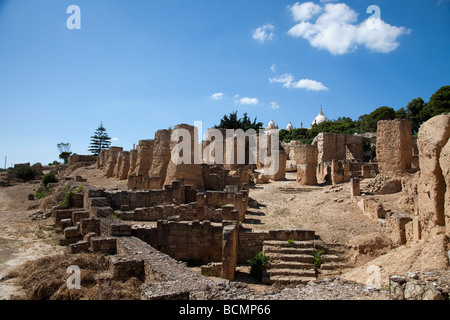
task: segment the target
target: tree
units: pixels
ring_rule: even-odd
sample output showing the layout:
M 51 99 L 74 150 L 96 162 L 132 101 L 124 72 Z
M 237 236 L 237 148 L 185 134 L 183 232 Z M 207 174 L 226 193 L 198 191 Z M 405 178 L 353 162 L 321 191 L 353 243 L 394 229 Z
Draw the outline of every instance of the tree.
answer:
M 426 105 L 426 104 L 421 97 L 417 97 L 419 98 L 413 99 L 411 102 L 410 101 L 406 107 L 406 119 L 410 120 L 412 133 L 414 133 L 418 132 L 418 130 L 423 121 L 421 114 L 423 109 Z
M 105 128 L 104 128 L 102 122 L 100 125 L 93 136 L 91 136 L 91 142 L 89 151 L 94 155 L 99 155 L 100 151 L 103 150 L 108 149 L 111 143 L 111 139 L 108 135 Z
M 56 145 L 60 153 L 59 158 L 63 160 L 65 165 L 66 163 L 67 165 L 68 159 L 72 153 L 70 150 L 71 150 L 71 144 L 69 143 L 60 143 Z
M 360 117 L 361 123 L 361 130 L 364 132 L 376 132 L 377 130 L 377 125 L 378 121 L 383 120 L 394 120 L 396 116 L 396 113 L 394 109 L 386 106 L 385 106 L 378 108 L 368 115 L 365 115 Z
M 422 123 L 437 115 L 450 112 L 450 86 L 442 86 L 436 93 L 432 95 L 429 101 L 420 112 L 420 116 Z
M 257 131 L 264 128 L 263 122 L 258 122 L 256 117 L 253 121 L 253 123 L 245 112 L 242 118 L 238 119 L 238 114 L 237 116 L 238 111 L 236 111 L 224 116 L 221 120 L 219 125 L 215 125 L 214 128 L 219 129 L 241 129 L 245 131 L 250 130 L 248 129 L 253 129 Z

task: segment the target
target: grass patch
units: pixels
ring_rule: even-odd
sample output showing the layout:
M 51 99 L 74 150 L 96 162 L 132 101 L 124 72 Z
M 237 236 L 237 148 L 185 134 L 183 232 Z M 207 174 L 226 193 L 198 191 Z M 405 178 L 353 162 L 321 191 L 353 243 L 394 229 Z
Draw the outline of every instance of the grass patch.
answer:
M 289 239 L 287 240 L 288 244 L 292 244 L 290 245 L 294 244 L 295 241 L 293 239 Z
M 48 195 L 48 193 L 54 192 L 56 190 L 52 189 L 47 189 L 42 192 L 40 192 L 36 191 L 35 195 L 35 199 L 38 200 L 44 198 Z
M 82 184 L 76 189 L 75 193 L 82 193 L 83 189 L 83 184 Z

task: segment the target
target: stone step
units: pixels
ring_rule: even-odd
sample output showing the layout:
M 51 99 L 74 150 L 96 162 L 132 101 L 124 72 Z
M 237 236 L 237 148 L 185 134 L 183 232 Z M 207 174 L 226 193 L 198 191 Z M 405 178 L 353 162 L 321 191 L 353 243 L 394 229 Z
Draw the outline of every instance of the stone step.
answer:
M 271 268 L 275 268 L 286 269 L 286 268 L 293 269 L 301 269 L 314 270 L 316 266 L 312 263 L 308 263 L 292 261 L 278 261 L 276 262 L 269 262 L 265 265 L 267 269 Z
M 295 241 L 291 243 L 287 241 L 271 240 L 266 240 L 263 242 L 263 246 L 281 247 L 298 248 L 314 248 L 314 242 L 310 241 Z
M 262 282 L 265 284 L 270 284 L 277 283 L 285 285 L 294 285 L 301 284 L 305 285 L 309 283 L 310 281 L 314 281 L 317 279 L 314 277 L 299 277 L 279 276 L 273 276 L 271 277 L 263 277 Z
M 266 269 L 266 271 L 270 278 L 274 277 L 275 276 L 280 276 L 299 277 L 316 277 L 316 273 L 315 270 L 295 269 L 289 269 L 269 268 L 271 269 Z
M 266 256 L 272 259 L 274 262 L 281 261 L 285 262 L 286 261 L 293 261 L 307 263 L 314 263 L 314 256 L 310 255 L 300 254 L 287 254 L 271 253 L 267 253 Z
M 320 269 L 323 270 L 333 270 L 343 268 L 350 268 L 351 266 L 351 265 L 343 263 L 337 262 L 330 262 L 328 263 L 322 263 Z
M 270 253 L 291 254 L 298 254 L 313 255 L 314 257 L 315 251 L 313 248 L 306 248 L 286 247 L 265 246 L 263 248 L 263 252 L 266 254 Z
M 341 260 L 339 256 L 335 255 L 326 254 L 321 256 L 324 263 L 333 262 L 339 262 Z

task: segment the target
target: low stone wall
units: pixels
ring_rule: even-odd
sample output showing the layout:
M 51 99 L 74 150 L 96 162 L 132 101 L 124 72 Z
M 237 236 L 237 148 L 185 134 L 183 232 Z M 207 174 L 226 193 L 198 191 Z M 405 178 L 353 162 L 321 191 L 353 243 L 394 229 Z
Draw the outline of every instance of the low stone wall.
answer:
M 182 260 L 197 263 L 205 264 L 211 262 L 222 262 L 222 225 L 215 225 L 208 221 L 198 222 L 200 221 L 186 222 L 171 222 L 164 220 L 159 220 L 156 228 L 141 228 L 135 226 L 132 230 L 132 235 L 140 239 L 177 260 Z
M 390 300 L 449 300 L 450 282 L 450 271 L 432 271 L 419 273 L 409 272 L 405 276 L 395 275 L 390 276 L 389 284 L 390 296 Z

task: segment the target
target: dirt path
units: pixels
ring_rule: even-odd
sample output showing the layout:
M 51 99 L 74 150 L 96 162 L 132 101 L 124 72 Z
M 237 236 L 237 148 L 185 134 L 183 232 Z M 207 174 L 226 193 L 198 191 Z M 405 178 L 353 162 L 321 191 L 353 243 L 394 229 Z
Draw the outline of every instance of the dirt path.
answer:
M 22 264 L 27 261 L 36 259 L 41 257 L 60 253 L 64 250 L 62 247 L 57 246 L 56 233 L 53 227 L 53 222 L 49 220 L 33 221 L 30 216 L 35 210 L 27 210 L 29 206 L 36 202 L 27 200 L 27 194 L 34 193 L 34 189 L 39 185 L 29 184 L 23 184 L 5 188 L 0 188 L 0 300 L 6 299 L 10 299 L 12 295 L 16 295 L 20 293 L 19 288 L 15 287 L 11 280 L 3 279 L 13 268 Z
M 279 229 L 305 229 L 314 230 L 326 243 L 345 243 L 354 237 L 361 234 L 368 234 L 380 231 L 380 226 L 370 218 L 362 214 L 350 197 L 350 188 L 349 183 L 335 186 L 314 187 L 302 186 L 296 183 L 295 174 L 287 173 L 287 180 L 257 186 L 250 190 L 249 196 L 263 205 L 258 209 L 249 209 L 250 213 L 246 215 L 247 220 L 244 226 L 256 230 Z M 290 188 L 290 191 L 283 191 Z

